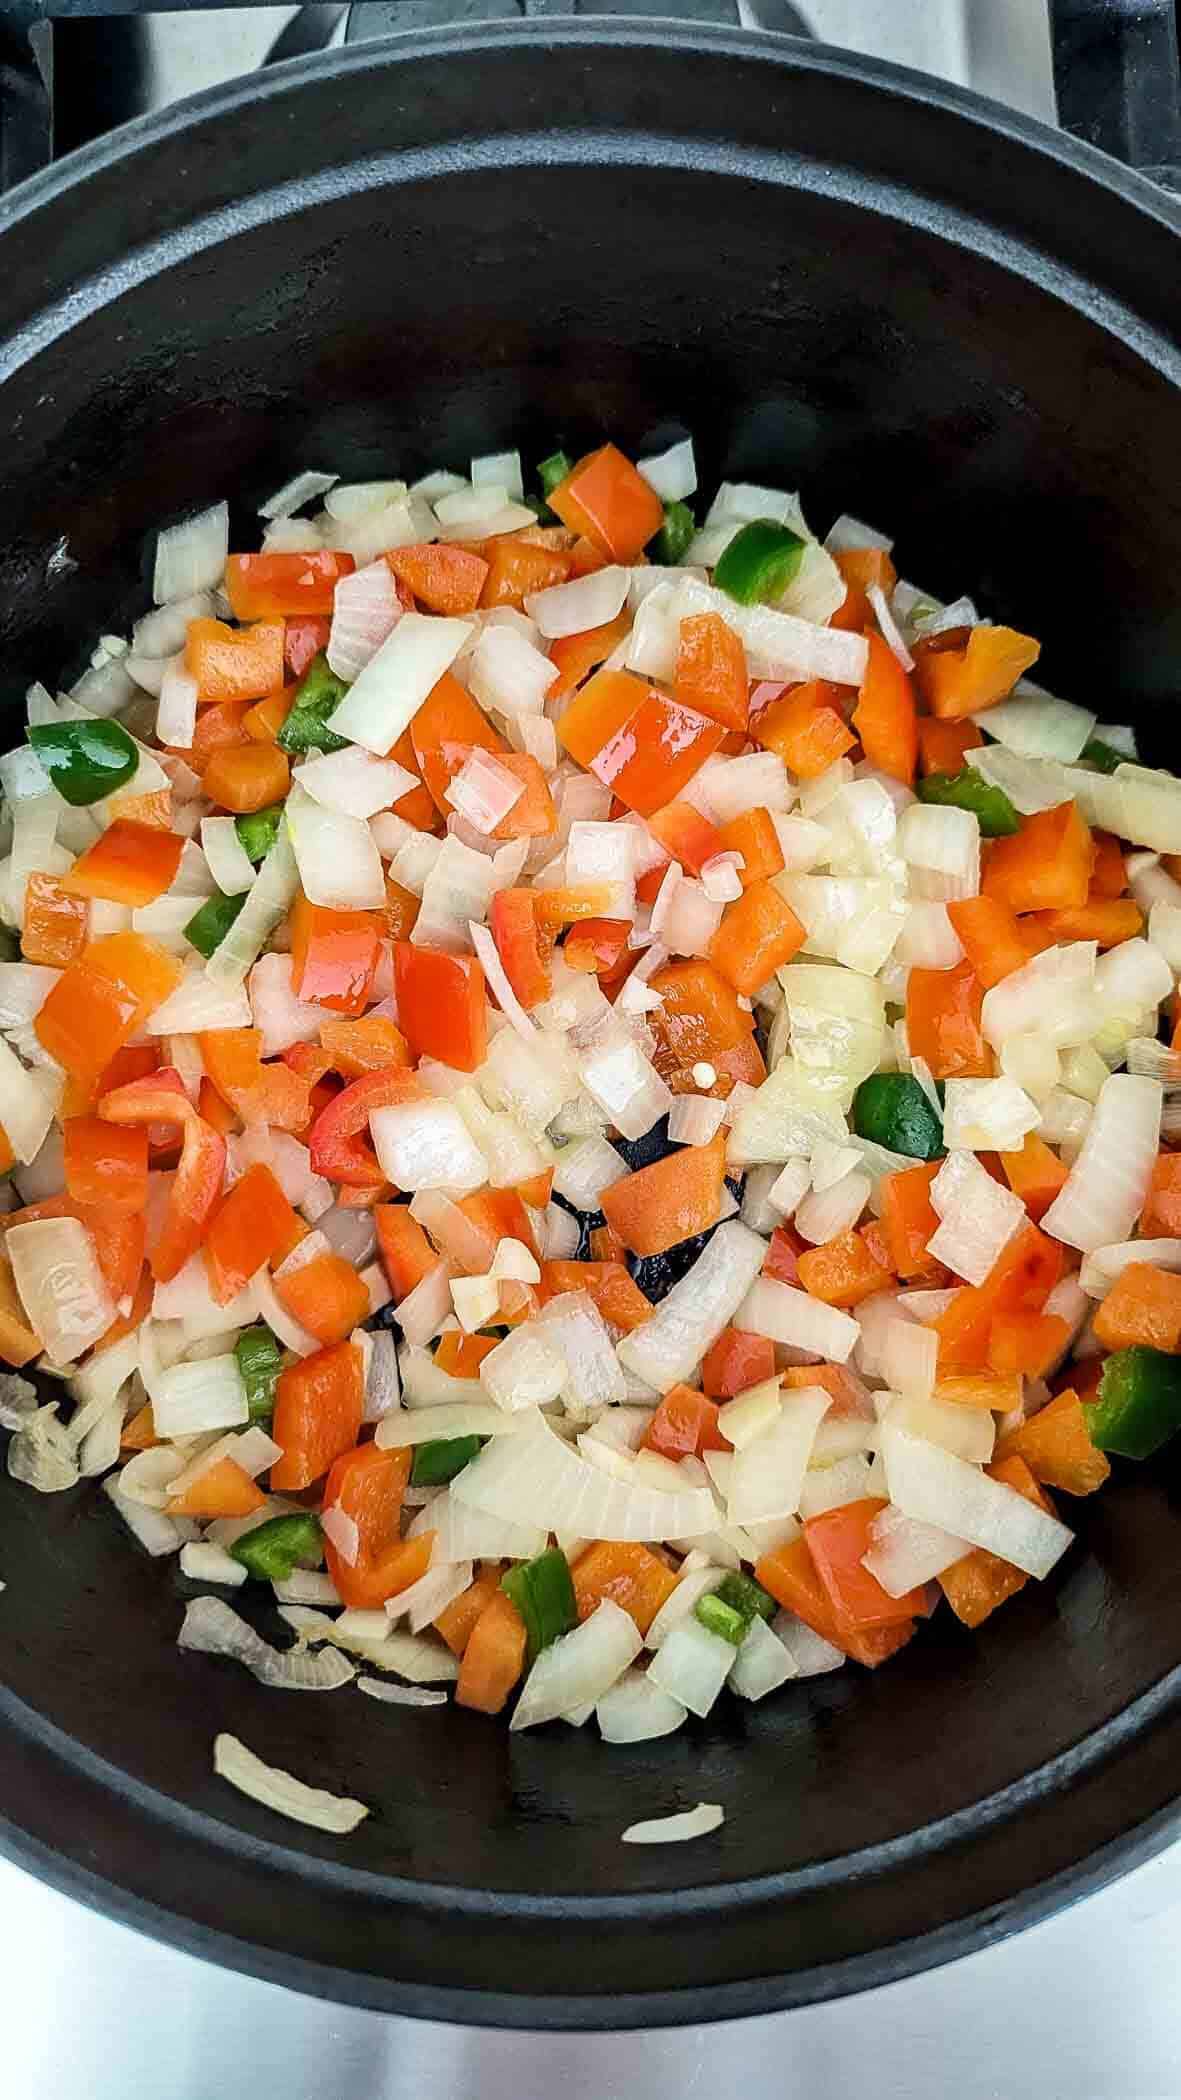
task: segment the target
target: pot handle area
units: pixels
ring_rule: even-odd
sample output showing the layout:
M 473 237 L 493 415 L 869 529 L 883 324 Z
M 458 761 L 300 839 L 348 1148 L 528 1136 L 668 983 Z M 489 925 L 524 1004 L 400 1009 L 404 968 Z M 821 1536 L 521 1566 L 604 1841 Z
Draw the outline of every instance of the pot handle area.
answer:
M 1172 189 L 1181 189 L 1181 80 L 1175 0 L 1050 0 L 1050 20 L 1059 120 L 1063 128 Z

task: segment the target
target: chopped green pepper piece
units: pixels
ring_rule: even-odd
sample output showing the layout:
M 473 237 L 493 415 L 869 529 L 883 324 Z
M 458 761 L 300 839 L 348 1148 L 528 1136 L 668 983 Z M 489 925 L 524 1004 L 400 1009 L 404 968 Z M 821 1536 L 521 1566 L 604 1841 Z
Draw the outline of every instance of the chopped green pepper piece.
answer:
M 1181 1358 L 1138 1344 L 1107 1356 L 1095 1401 L 1083 1406 L 1091 1441 L 1101 1450 L 1134 1459 L 1149 1458 L 1181 1429 Z
M 214 895 L 205 901 L 184 928 L 184 936 L 207 960 L 224 939 L 246 901 L 246 892 L 236 896 Z
M 0 923 L 0 961 L 12 962 L 21 960 L 21 944 L 20 935 L 15 929 Z
M 1114 774 L 1120 764 L 1128 762 L 1127 755 L 1098 738 L 1091 738 L 1084 746 L 1077 763 L 1089 766 L 1107 775 Z
M 319 1519 L 312 1511 L 273 1518 L 241 1535 L 229 1548 L 230 1553 L 257 1579 L 275 1581 L 289 1578 L 298 1562 L 319 1556 L 323 1536 Z
M 757 519 L 742 526 L 720 555 L 714 570 L 714 585 L 742 604 L 769 603 L 781 595 L 798 571 L 806 543 L 804 539 L 790 528 L 774 520 Z
M 941 1121 L 918 1081 L 909 1075 L 885 1073 L 868 1077 L 856 1090 L 853 1102 L 853 1124 L 857 1135 L 893 1151 L 920 1160 L 934 1160 L 945 1151 Z
M 239 1335 L 234 1352 L 246 1392 L 250 1422 L 269 1422 L 274 1409 L 276 1384 L 282 1364 L 282 1352 L 276 1339 L 268 1327 L 260 1325 L 244 1331 Z
M 579 1620 L 569 1564 L 559 1548 L 551 1548 L 530 1561 L 516 1564 L 501 1577 L 501 1587 L 520 1614 L 526 1628 L 528 1661 L 531 1666 L 539 1653 L 556 1639 L 574 1628 Z
M 140 755 L 132 738 L 118 723 L 104 718 L 55 722 L 29 727 L 28 740 L 54 787 L 71 806 L 84 807 L 113 793 L 126 784 L 137 770 Z
M 559 450 L 539 463 L 538 476 L 544 496 L 548 498 L 559 485 L 573 471 L 574 461 L 563 451 Z
M 296 690 L 292 706 L 275 741 L 288 754 L 301 755 L 312 749 L 331 752 L 345 748 L 348 740 L 326 727 L 327 720 L 341 702 L 348 686 L 330 670 L 325 652 L 321 652 L 313 658 Z
M 239 841 L 252 863 L 257 864 L 263 860 L 275 842 L 284 807 L 283 803 L 277 802 L 258 811 L 240 815 L 235 820 L 235 828 Z
M 418 1486 L 442 1484 L 448 1482 L 478 1455 L 484 1441 L 477 1434 L 452 1438 L 430 1440 L 415 1446 L 410 1477 L 412 1485 Z
M 664 520 L 651 545 L 652 560 L 662 565 L 676 566 L 682 563 L 696 531 L 696 523 L 693 512 L 684 501 L 675 501 L 664 504 Z
M 721 1637 L 737 1648 L 741 1646 L 749 1629 L 750 1621 L 715 1592 L 703 1594 L 694 1607 L 694 1616 L 706 1630 Z
M 756 1616 L 769 1621 L 778 1609 L 775 1598 L 754 1579 L 740 1572 L 732 1571 L 727 1573 L 712 1594 L 741 1615 L 748 1626 Z
M 918 799 L 925 803 L 958 808 L 977 815 L 981 835 L 989 838 L 1015 834 L 1019 830 L 1020 820 L 1015 806 L 1003 790 L 989 783 L 972 766 L 966 766 L 957 775 L 935 773 L 919 779 L 916 784 Z

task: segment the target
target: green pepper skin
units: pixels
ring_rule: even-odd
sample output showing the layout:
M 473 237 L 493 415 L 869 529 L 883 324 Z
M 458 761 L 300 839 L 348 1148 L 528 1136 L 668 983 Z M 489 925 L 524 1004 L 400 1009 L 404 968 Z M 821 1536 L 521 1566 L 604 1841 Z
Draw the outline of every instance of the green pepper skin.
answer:
M 116 722 L 102 718 L 42 724 L 30 727 L 26 735 L 52 785 L 72 807 L 85 807 L 110 795 L 130 782 L 139 765 L 139 752 L 131 736 Z
M 1014 835 L 1020 828 L 1020 816 L 1005 791 L 988 782 L 973 768 L 966 766 L 958 775 L 933 773 L 915 783 L 918 799 L 924 803 L 967 810 L 977 816 L 981 835 L 988 838 Z
M 314 748 L 326 753 L 344 749 L 349 741 L 327 727 L 326 722 L 340 703 L 348 689 L 347 684 L 330 670 L 324 651 L 313 658 L 297 688 L 291 708 L 276 738 L 277 745 L 290 755 L 303 755 Z
M 1181 1430 L 1181 1358 L 1145 1346 L 1137 1345 L 1112 1353 L 1105 1361 L 1096 1400 L 1083 1406 L 1091 1439 L 1100 1450 L 1140 1461 L 1151 1456 Z
M 918 1082 L 908 1074 L 888 1073 L 872 1075 L 859 1086 L 853 1100 L 852 1117 L 856 1134 L 891 1151 L 926 1162 L 941 1157 L 945 1150 L 941 1121 Z
M 769 603 L 779 598 L 798 572 L 806 544 L 805 540 L 790 528 L 774 520 L 758 518 L 740 527 L 720 556 L 714 568 L 714 584 L 737 602 L 744 604 Z
M 184 928 L 184 936 L 195 949 L 208 959 L 224 939 L 246 901 L 246 892 L 236 896 L 215 895 L 204 902 Z
M 323 1541 L 319 1518 L 311 1512 L 276 1517 L 241 1535 L 228 1549 L 232 1556 L 248 1569 L 249 1574 L 259 1580 L 276 1581 L 288 1579 L 299 1562 L 318 1555 Z

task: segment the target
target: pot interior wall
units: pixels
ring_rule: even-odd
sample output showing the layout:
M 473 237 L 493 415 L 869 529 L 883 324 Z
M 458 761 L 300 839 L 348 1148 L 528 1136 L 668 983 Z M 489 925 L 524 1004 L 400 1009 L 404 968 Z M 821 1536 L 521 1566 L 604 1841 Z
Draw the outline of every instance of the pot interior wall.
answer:
M 748 55 L 656 56 L 621 40 L 571 57 L 568 122 L 592 117 L 601 138 L 547 126 L 544 50 L 483 50 L 479 94 L 506 134 L 459 153 L 457 54 L 350 66 L 140 148 L 131 168 L 98 167 L 85 205 L 67 191 L 7 232 L 14 339 L 0 377 L 8 547 L 0 558 L 0 665 L 14 722 L 25 682 L 76 673 L 94 639 L 142 610 L 153 524 L 228 493 L 246 545 L 256 502 L 298 467 L 406 476 L 516 442 L 528 458 L 613 436 L 631 451 L 692 431 L 707 490 L 720 474 L 799 488 L 817 530 L 846 508 L 895 533 L 902 574 L 1044 637 L 1044 681 L 1110 720 L 1136 720 L 1148 758 L 1168 762 L 1181 616 L 1180 407 L 1150 330 L 1130 348 L 1094 299 L 1071 304 L 1066 275 L 1011 247 L 1022 154 L 938 108 L 925 112 L 799 60 L 774 72 Z M 348 1987 L 381 1998 L 384 1982 L 600 1997 L 744 1981 L 839 1962 L 993 1906 L 1115 1834 L 1110 1801 L 1078 1781 L 1074 1824 L 1036 1820 L 1056 1772 L 1024 1790 L 1038 1857 L 1024 1862 L 1009 1794 L 987 1845 L 968 1843 L 985 1803 L 1075 1747 L 1162 1681 L 1181 1657 L 1175 1598 L 1177 1467 L 1169 1459 L 1077 1511 L 1082 1543 L 1053 1582 L 1031 1589 L 975 1637 L 939 1620 L 879 1676 L 848 1670 L 634 1751 L 604 1749 L 589 1729 L 520 1737 L 463 1711 L 394 1712 L 347 1693 L 319 1700 L 267 1695 L 233 1667 L 174 1652 L 185 1586 L 172 1564 L 148 1564 L 90 1495 L 41 1500 L 3 1480 L 4 1676 L 13 1728 L 0 1744 L 11 1821 L 137 1896 L 246 1943 L 362 1976 Z M 224 1726 L 272 1761 L 373 1802 L 376 1813 L 346 1844 L 284 1829 L 211 1778 L 210 1739 Z M 626 1822 L 702 1798 L 724 1803 L 725 1830 L 688 1851 L 621 1848 Z M 952 145 L 965 189 L 996 201 L 997 222 L 968 241 L 954 201 L 941 218 L 930 193 Z M 1089 199 L 1100 238 L 1113 200 L 1022 147 L 1066 214 Z M 621 135 L 652 120 L 634 77 L 642 56 L 669 137 Z M 912 155 L 918 195 L 871 190 L 867 165 L 897 179 Z M 1137 1813 L 1162 1805 L 1172 1786 L 1155 1767 Z M 720 109 L 734 114 L 746 146 L 720 141 Z M 701 1898 L 664 1915 L 661 1899 L 693 1886 Z M 857 1886 L 837 1863 L 866 1851 Z M 37 271 L 53 255 L 48 305 Z

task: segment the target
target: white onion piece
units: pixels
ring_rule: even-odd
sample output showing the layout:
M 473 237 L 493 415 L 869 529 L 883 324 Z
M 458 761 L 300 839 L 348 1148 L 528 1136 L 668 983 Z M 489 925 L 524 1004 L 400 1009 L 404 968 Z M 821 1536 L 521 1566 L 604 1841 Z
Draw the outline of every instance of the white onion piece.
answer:
M 1012 1079 L 1005 1077 L 994 1079 L 949 1079 L 946 1083 L 943 1117 L 944 1142 L 949 1151 L 959 1149 L 1003 1151 L 1019 1150 L 1027 1133 L 1037 1129 L 1041 1117 L 1037 1104 Z
M 1065 1183 L 1041 1221 L 1043 1231 L 1086 1253 L 1128 1238 L 1144 1203 L 1159 1146 L 1162 1094 L 1159 1081 L 1123 1073 L 1108 1077 L 1090 1120 L 1080 1150 Z
M 1023 680 L 1012 696 L 973 718 L 993 739 L 1018 756 L 1029 759 L 1048 759 L 1071 765 L 1095 732 L 1096 716 L 1088 710 L 1044 692 Z
M 446 1490 L 417 1513 L 406 1530 L 411 1539 L 431 1530 L 435 1535 L 431 1567 L 478 1559 L 531 1559 L 545 1548 L 547 1533 L 545 1529 L 492 1516 L 455 1501 Z
M 357 1827 L 370 1812 L 363 1803 L 309 1786 L 282 1769 L 263 1763 L 235 1736 L 221 1731 L 214 1740 L 214 1769 L 218 1776 L 257 1802 L 294 1821 L 337 1835 L 345 1835 Z
M 199 1032 L 250 1026 L 251 1008 L 244 985 L 239 981 L 211 978 L 199 963 L 189 970 L 174 991 L 154 1010 L 145 1023 L 146 1034 L 158 1038 L 171 1035 L 194 1035 Z
M 391 1624 L 403 1616 L 408 1618 L 411 1632 L 416 1634 L 432 1623 L 471 1584 L 475 1565 L 469 1560 L 430 1568 L 427 1573 L 405 1589 L 386 1600 L 385 1611 Z
M 1012 1191 L 997 1184 L 971 1151 L 949 1152 L 931 1186 L 930 1199 L 941 1221 L 928 1246 L 932 1255 L 969 1283 L 978 1285 L 984 1281 L 1006 1244 L 1024 1223 L 1027 1215 L 1024 1203 Z
M 487 1179 L 487 1164 L 452 1101 L 430 1098 L 375 1110 L 370 1117 L 371 1138 L 384 1174 L 396 1187 L 407 1192 L 436 1188 L 464 1193 L 479 1188 Z
M 661 1643 L 649 1664 L 648 1677 L 659 1688 L 701 1719 L 708 1715 L 726 1681 L 735 1659 L 735 1650 L 732 1644 L 709 1630 L 694 1617 L 687 1617 L 674 1626 Z
M 878 1394 L 875 1399 L 882 1409 L 882 1418 L 913 1435 L 950 1452 L 958 1458 L 974 1464 L 986 1464 L 991 1460 L 995 1444 L 995 1423 L 989 1410 L 942 1401 L 933 1396 Z
M 209 870 L 218 889 L 228 896 L 244 894 L 252 887 L 255 877 L 254 868 L 240 840 L 234 818 L 229 816 L 212 816 L 201 819 L 200 840 Z
M 244 1387 L 234 1354 L 225 1354 L 195 1362 L 182 1362 L 165 1371 L 154 1383 L 152 1394 L 153 1417 L 157 1434 L 167 1439 L 237 1426 L 248 1421 L 249 1411 Z
M 473 746 L 458 773 L 452 777 L 443 797 L 480 835 L 489 836 L 501 824 L 525 792 L 525 784 L 492 753 Z
M 785 814 L 796 801 L 796 791 L 790 782 L 784 762 L 772 751 L 755 751 L 734 757 L 710 759 L 691 785 L 699 786 L 717 823 L 726 823 L 753 809 L 763 808 L 774 814 Z
M 559 1394 L 568 1408 L 594 1409 L 626 1399 L 625 1380 L 604 1319 L 587 1292 L 570 1290 L 549 1299 L 537 1318 L 545 1340 L 563 1357 L 567 1369 Z
M 725 1811 L 718 1805 L 701 1802 L 693 1810 L 641 1821 L 631 1825 L 622 1833 L 622 1842 L 638 1844 L 661 1844 L 687 1841 L 715 1832 L 725 1822 Z
M 620 1363 L 660 1393 L 688 1378 L 703 1355 L 737 1311 L 763 1265 L 766 1242 L 734 1219 L 720 1225 L 685 1276 L 669 1291 L 648 1320 L 621 1340 L 617 1352 Z M 673 1535 L 692 1536 L 692 1530 Z
M 338 910 L 379 909 L 385 902 L 385 883 L 380 857 L 366 822 L 320 803 L 302 788 L 297 778 L 293 782 L 285 807 L 288 832 L 298 868 L 301 887 L 310 902 Z
M 771 1339 L 840 1364 L 846 1363 L 860 1334 L 858 1322 L 839 1309 L 827 1305 L 803 1291 L 769 1278 L 761 1277 L 753 1283 L 733 1315 L 733 1324 L 742 1331 L 765 1335 Z
M 109 1476 L 102 1484 L 103 1491 L 134 1537 L 152 1557 L 159 1557 L 179 1551 L 189 1537 L 181 1522 L 164 1516 L 161 1510 L 145 1506 L 126 1495 L 122 1490 L 123 1472 Z
M 660 930 L 662 940 L 672 955 L 705 955 L 721 924 L 723 904 L 708 897 L 702 882 L 682 876 L 677 881 Z
M 288 518 L 314 498 L 333 488 L 339 480 L 339 476 L 305 469 L 293 477 L 259 507 L 259 515 L 271 520 Z
M 258 870 L 255 881 L 236 920 L 205 965 L 206 974 L 215 982 L 241 984 L 263 945 L 293 901 L 301 880 L 285 823 L 281 823 L 273 845 Z
M 592 1211 L 600 1208 L 600 1199 L 605 1189 L 626 1176 L 629 1169 L 621 1154 L 601 1134 L 597 1133 L 562 1147 L 557 1155 L 553 1185 L 554 1192 L 578 1210 Z
M 578 1222 L 567 1210 L 551 1202 L 545 1209 L 541 1251 L 544 1259 L 551 1260 L 572 1258 L 576 1255 L 581 1236 Z
M 360 1617 L 363 1625 L 370 1615 L 348 1614 L 333 1622 L 321 1612 L 296 1605 L 280 1607 L 279 1616 L 305 1640 L 314 1643 L 328 1641 L 378 1667 L 396 1672 L 399 1676 L 421 1683 L 454 1681 L 459 1669 L 455 1658 L 437 1642 L 404 1633 L 389 1631 L 381 1638 L 371 1638 L 349 1625 Z M 375 1625 L 384 1621 L 384 1614 L 374 1616 Z
M 741 606 L 719 590 L 692 581 L 680 583 L 673 597 L 677 621 L 697 613 L 716 612 L 737 632 L 745 648 L 750 677 L 798 680 L 825 678 L 842 685 L 861 685 L 869 653 L 863 635 L 819 626 L 807 620 L 763 606 Z
M 181 750 L 191 749 L 196 725 L 199 684 L 184 668 L 183 656 L 167 662 L 160 684 L 156 724 L 156 735 L 160 742 Z
M 249 1005 L 252 1023 L 262 1034 L 261 1054 L 264 1059 L 275 1057 L 295 1043 L 317 1041 L 322 1023 L 335 1017 L 330 1009 L 296 998 L 293 989 L 294 964 L 290 955 L 268 954 L 260 957 L 251 970 L 249 978 Z
M 395 761 L 379 758 L 355 745 L 307 759 L 296 770 L 292 780 L 317 803 L 354 819 L 366 820 L 382 812 L 392 813 L 391 805 L 417 785 L 415 776 Z
M 721 1127 L 724 1119 L 725 1103 L 704 1095 L 687 1094 L 677 1096 L 669 1113 L 668 1132 L 670 1143 L 698 1146 L 710 1143 Z
M 422 1442 L 475 1435 L 486 1437 L 516 1434 L 534 1426 L 525 1415 L 504 1411 L 481 1398 L 474 1398 L 464 1403 L 430 1407 L 414 1406 L 392 1411 L 378 1426 L 374 1439 L 383 1449 L 411 1448 Z M 463 1381 L 476 1394 L 480 1393 L 479 1381 Z
M 637 462 L 637 470 L 655 491 L 664 503 L 683 501 L 694 493 L 697 487 L 697 472 L 692 439 L 687 438 L 670 446 L 660 454 L 650 456 Z
M 517 628 L 499 624 L 485 624 L 481 629 L 465 673 L 473 695 L 482 706 L 509 719 L 541 714 L 548 690 L 558 676 L 558 667 Z
M 424 1346 L 433 1339 L 452 1310 L 450 1285 L 454 1270 L 450 1261 L 440 1260 L 401 1301 L 396 1310 L 396 1318 L 408 1343 Z
M 892 610 L 880 585 L 875 582 L 868 585 L 866 595 L 872 607 L 883 638 L 904 671 L 910 673 L 915 669 L 914 660 L 893 617 Z
M 440 677 L 447 671 L 471 630 L 467 621 L 405 613 L 360 673 L 332 715 L 329 725 L 335 732 L 381 756 L 391 749 Z
M 0 962 L 0 1029 L 9 1030 L 33 1019 L 62 974 L 58 969 L 21 962 Z
M 970 1549 L 966 1541 L 935 1526 L 919 1522 L 888 1504 L 873 1520 L 870 1527 L 871 1548 L 863 1557 L 863 1564 L 890 1596 L 897 1598 L 937 1577 Z
M 19 1295 L 30 1323 L 53 1363 L 63 1365 L 73 1361 L 99 1338 L 115 1317 L 115 1308 L 102 1277 L 91 1235 L 75 1217 L 37 1220 L 11 1227 L 5 1237 L 5 1248 Z
M 1011 1488 L 939 1447 L 926 1443 L 888 1422 L 883 1425 L 882 1447 L 891 1501 L 905 1514 L 994 1553 L 1038 1579 L 1046 1576 L 1073 1540 L 1069 1529 Z
M 323 1691 L 336 1689 L 352 1681 L 356 1671 L 338 1654 L 311 1655 L 276 1651 L 220 1598 L 201 1597 L 188 1604 L 176 1644 L 183 1649 L 230 1658 L 244 1663 L 261 1683 L 275 1689 Z
M 332 622 L 326 652 L 328 664 L 334 675 L 354 682 L 403 615 L 403 606 L 389 565 L 378 559 L 339 579 L 334 589 Z
M 920 898 L 943 902 L 979 894 L 979 821 L 972 811 L 916 802 L 905 810 L 898 825 L 898 849 L 909 866 L 912 893 Z
M 640 1651 L 643 1642 L 632 1617 L 607 1598 L 581 1625 L 554 1641 L 540 1653 L 526 1679 L 509 1727 L 513 1731 L 539 1725 L 597 1702 L 622 1675 Z
M 802 1237 L 815 1245 L 821 1245 L 850 1229 L 857 1223 L 870 1197 L 872 1184 L 869 1174 L 854 1169 L 821 1191 L 814 1191 L 797 1204 L 794 1223 Z
M 1078 1278 L 1083 1292 L 1093 1299 L 1104 1299 L 1127 1266 L 1143 1263 L 1170 1273 L 1181 1273 L 1181 1238 L 1146 1238 L 1099 1246 L 1085 1255 Z
M 356 1681 L 357 1690 L 383 1703 L 415 1707 L 431 1707 L 447 1704 L 447 1694 L 444 1690 L 425 1687 L 400 1685 L 384 1680 L 359 1675 Z
M 159 533 L 156 547 L 152 596 L 158 606 L 203 590 L 212 590 L 221 583 L 229 548 L 228 505 L 224 501 Z
M 602 1739 L 608 1743 L 627 1744 L 657 1739 L 673 1732 L 683 1724 L 688 1710 L 658 1687 L 646 1672 L 631 1667 L 599 1700 L 595 1709 Z
M 450 834 L 428 868 L 423 882 L 421 908 L 411 934 L 412 944 L 461 953 L 468 952 L 470 922 L 483 923 L 496 885 L 494 863 Z M 390 866 L 395 878 L 401 882 L 401 853 Z
M 622 1022 L 606 1021 L 577 1059 L 579 1076 L 587 1092 L 623 1137 L 632 1141 L 645 1135 L 671 1109 L 673 1094 L 637 1045 L 630 1031 Z
M 567 1446 L 542 1418 L 521 1437 L 494 1439 L 450 1486 L 453 1501 L 513 1523 L 527 1522 L 557 1532 L 572 1532 L 581 1537 L 655 1542 L 702 1534 L 716 1522 L 716 1507 L 708 1488 L 688 1488 L 677 1494 L 612 1478 Z
M 631 572 L 622 566 L 607 566 L 595 572 L 526 596 L 524 601 L 525 609 L 546 639 L 559 638 L 597 628 L 615 620 L 627 599 Z
M 958 935 L 951 923 L 945 905 L 937 901 L 916 900 L 909 905 L 906 922 L 895 946 L 894 960 L 903 966 L 933 969 L 951 969 L 964 959 L 964 951 Z
M 798 1510 L 801 1488 L 818 1427 L 830 1404 L 830 1395 L 821 1388 L 800 1388 L 783 1397 L 772 1425 L 737 1451 L 730 1475 L 727 1499 L 727 1521 L 741 1525 L 792 1515 Z

